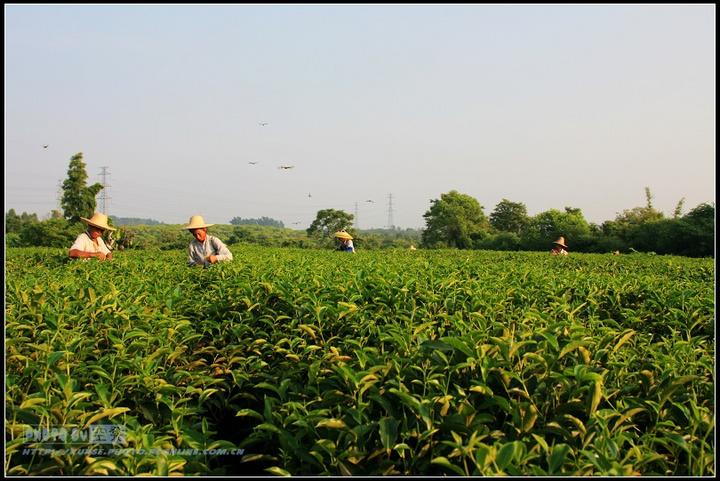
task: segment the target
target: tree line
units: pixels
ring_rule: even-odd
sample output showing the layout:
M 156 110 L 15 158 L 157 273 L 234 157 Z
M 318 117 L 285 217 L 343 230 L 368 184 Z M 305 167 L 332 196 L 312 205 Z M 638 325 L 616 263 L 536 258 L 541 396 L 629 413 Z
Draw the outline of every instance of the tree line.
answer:
M 625 210 L 614 218 L 599 225 L 587 222 L 579 208 L 567 207 L 563 210 L 551 209 L 530 217 L 523 203 L 503 199 L 487 217 L 480 203 L 473 197 L 453 190 L 431 201 L 431 207 L 424 215 L 426 227 L 422 235 L 422 246 L 428 248 L 448 248 L 502 250 L 549 250 L 553 241 L 563 235 L 572 252 L 649 252 L 697 257 L 714 256 L 715 205 L 703 202 L 683 216 L 681 212 L 684 199 L 679 202 L 672 218 L 667 218 L 653 207 L 651 191 L 646 187 L 647 205 Z
M 649 252 L 697 257 L 714 256 L 715 204 L 703 203 L 682 215 L 683 199 L 679 202 L 672 217 L 667 218 L 653 207 L 651 190 L 646 187 L 646 205 L 625 210 L 614 218 L 599 225 L 587 222 L 579 208 L 551 209 L 529 217 L 525 204 L 502 199 L 488 216 L 484 212 L 484 207 L 472 196 L 453 190 L 430 201 L 430 208 L 424 213 L 425 229 L 375 229 L 358 231 L 353 228 L 354 215 L 333 208 L 320 210 L 310 227 L 304 232 L 285 228 L 281 222 L 267 217 L 256 219 L 232 218 L 229 226 L 217 225 L 229 244 L 246 243 L 285 247 L 332 247 L 334 231 L 345 230 L 354 237 L 358 248 L 405 248 L 409 247 L 502 250 L 549 250 L 552 242 L 562 235 L 573 252 Z M 80 221 L 80 217 L 91 218 L 96 206 L 95 197 L 102 188 L 100 183 L 87 186 L 87 174 L 81 152 L 70 158 L 67 179 L 63 182 L 62 211 L 53 210 L 49 219 L 40 221 L 34 213 L 17 214 L 13 208 L 5 214 L 5 242 L 8 247 L 34 246 L 67 247 L 85 227 Z M 110 242 L 120 248 L 185 248 L 189 239 L 177 226 L 153 222 L 138 226 L 135 218 L 119 218 L 111 216 L 109 224 L 119 226 Z

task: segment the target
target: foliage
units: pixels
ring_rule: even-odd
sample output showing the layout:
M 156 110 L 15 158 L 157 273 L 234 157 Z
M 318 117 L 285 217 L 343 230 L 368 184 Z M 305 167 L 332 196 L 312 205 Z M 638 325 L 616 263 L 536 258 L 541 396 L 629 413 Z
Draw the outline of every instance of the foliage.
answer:
M 605 234 L 617 237 L 628 241 L 631 235 L 631 231 L 636 230 L 638 226 L 662 220 L 664 217 L 663 213 L 656 210 L 652 205 L 652 195 L 649 188 L 645 187 L 646 197 L 646 205 L 643 207 L 637 207 L 625 210 L 621 213 L 617 215 L 614 221 L 607 221 L 603 223 L 602 228 Z M 682 200 L 675 209 L 677 214 L 681 208 Z
M 525 204 L 512 202 L 506 199 L 502 199 L 496 206 L 493 212 L 490 214 L 489 221 L 492 227 L 498 231 L 515 233 L 519 235 L 529 220 Z
M 710 256 L 714 256 L 715 252 L 715 208 L 714 204 L 703 203 L 692 209 L 689 213 L 682 217 L 679 223 L 679 227 L 683 232 L 678 236 L 680 244 L 673 249 L 673 253 L 695 257 Z
M 94 212 L 96 204 L 95 198 L 98 193 L 103 187 L 101 183 L 96 183 L 90 186 L 86 185 L 87 177 L 86 167 L 82 157 L 82 153 L 76 153 L 70 160 L 67 176 L 62 185 L 63 194 L 61 203 L 64 213 L 65 218 L 73 223 L 79 222 L 81 217 L 90 218 Z
M 37 214 L 33 213 L 31 214 L 24 212 L 18 216 L 14 209 L 11 208 L 5 215 L 5 233 L 19 233 L 25 225 L 35 222 L 38 222 Z
M 489 229 L 489 223 L 484 213 L 483 208 L 476 199 L 468 195 L 454 190 L 441 195 L 440 199 L 431 200 L 431 207 L 423 216 L 426 220 L 426 227 L 422 235 L 422 244 L 426 247 L 453 247 L 463 249 L 470 249 Z
M 116 231 L 112 231 L 107 234 L 106 245 L 112 250 L 125 250 L 133 247 L 135 234 L 133 230 L 123 226 L 124 227 L 118 227 Z
M 353 235 L 353 229 L 352 227 L 354 215 L 341 210 L 331 209 L 326 209 L 318 211 L 315 219 L 306 231 L 309 236 L 321 239 L 331 237 L 336 231 L 344 230 Z
M 255 225 L 277 227 L 283 228 L 284 226 L 283 222 L 278 220 L 263 216 L 263 217 L 255 219 L 253 218 L 244 219 L 240 217 L 234 217 L 229 223 L 233 225 Z
M 69 249 L 78 235 L 85 229 L 85 225 L 81 223 L 72 223 L 63 218 L 53 218 L 39 222 L 33 222 L 24 226 L 19 234 L 20 238 L 20 245 L 27 246 L 62 247 Z
M 493 234 L 481 240 L 479 244 L 476 247 L 480 249 L 504 251 L 515 251 L 520 250 L 521 243 L 521 239 L 518 234 L 511 232 L 498 232 L 500 233 Z
M 681 217 L 682 215 L 682 210 L 684 205 L 685 199 L 683 196 L 678 202 L 674 210 L 673 218 L 677 219 Z
M 523 230 L 521 235 L 522 241 L 521 245 L 524 250 L 550 250 L 553 241 L 561 236 L 565 237 L 566 242 L 572 252 L 574 248 L 574 240 L 590 234 L 590 227 L 580 210 L 567 207 L 565 213 L 555 209 L 542 212 L 531 218 Z
M 298 231 L 284 228 L 255 225 L 240 225 L 234 228 L 228 242 L 230 244 L 242 243 L 243 244 L 255 244 L 270 247 L 307 247 L 310 243 L 304 231 Z
M 184 252 L 119 252 L 111 262 L 68 261 L 65 249 L 9 249 L 6 261 L 5 471 L 11 476 L 168 475 L 205 476 L 286 474 L 312 476 L 451 475 L 474 476 L 655 476 L 715 476 L 714 261 L 667 256 L 579 254 L 560 259 L 543 253 L 405 249 L 345 256 L 321 251 L 244 246 L 238 260 L 202 270 L 185 267 Z M 83 454 L 77 448 L 103 449 L 109 446 L 87 440 L 50 443 L 24 438 L 28 426 L 82 428 L 101 423 L 124 430 L 123 453 Z M 25 449 L 68 449 L 60 454 L 32 456 Z M 244 450 L 242 455 L 201 454 L 208 450 Z

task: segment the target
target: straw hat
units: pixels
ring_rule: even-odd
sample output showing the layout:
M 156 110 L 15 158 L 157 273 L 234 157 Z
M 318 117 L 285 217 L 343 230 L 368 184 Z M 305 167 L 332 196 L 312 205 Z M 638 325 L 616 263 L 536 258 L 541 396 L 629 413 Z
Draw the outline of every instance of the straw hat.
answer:
M 213 224 L 206 224 L 202 216 L 198 215 L 194 215 L 190 217 L 189 224 L 183 228 L 191 230 L 201 228 L 205 228 L 215 225 Z
M 340 232 L 336 232 L 334 236 L 337 238 L 344 239 L 352 240 L 353 239 L 351 235 L 344 231 L 338 231 Z
M 115 231 L 116 229 L 109 226 L 108 223 L 108 217 L 101 213 L 94 213 L 90 219 L 80 217 L 80 219 L 88 224 L 103 230 Z
M 568 248 L 565 244 L 565 240 L 563 236 L 560 236 L 559 239 L 553 242 L 555 244 L 557 244 L 566 249 Z

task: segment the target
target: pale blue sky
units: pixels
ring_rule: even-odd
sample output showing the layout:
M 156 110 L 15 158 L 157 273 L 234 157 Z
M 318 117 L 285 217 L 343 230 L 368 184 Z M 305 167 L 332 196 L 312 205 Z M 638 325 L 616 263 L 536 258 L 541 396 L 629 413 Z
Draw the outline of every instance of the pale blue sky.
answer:
M 645 205 L 645 187 L 651 187 L 655 206 L 670 217 L 678 201 L 685 197 L 685 212 L 703 202 L 715 202 L 716 12 L 714 5 L 426 5 L 5 5 L 5 208 L 38 213 L 41 217 L 57 206 L 58 181 L 65 178 L 70 156 L 83 151 L 91 182 L 98 181 L 102 165 L 110 168 L 108 214 L 182 223 L 199 213 L 210 223 L 226 223 L 233 217 L 273 217 L 289 227 L 306 228 L 321 208 L 336 208 L 358 214 L 360 228 L 383 227 L 388 224 L 388 195 L 392 192 L 394 225 L 421 228 L 431 200 L 453 189 L 477 198 L 488 216 L 502 198 L 525 203 L 531 216 L 551 208 L 580 207 L 588 221 L 601 223 L 625 209 Z M 281 164 L 295 165 L 293 170 L 279 170 Z

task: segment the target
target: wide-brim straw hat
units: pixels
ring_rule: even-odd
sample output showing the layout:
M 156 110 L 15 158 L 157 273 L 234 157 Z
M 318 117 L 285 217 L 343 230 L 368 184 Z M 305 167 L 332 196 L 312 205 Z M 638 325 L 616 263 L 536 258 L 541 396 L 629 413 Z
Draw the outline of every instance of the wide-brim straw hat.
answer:
M 557 240 L 552 243 L 559 245 L 564 248 L 566 249 L 568 248 L 565 244 L 565 240 L 562 236 Z
M 81 220 L 88 224 L 103 230 L 108 230 L 113 231 L 117 229 L 108 226 L 108 217 L 101 213 L 94 213 L 90 219 L 80 217 Z
M 202 216 L 198 215 L 194 215 L 190 217 L 189 224 L 183 228 L 190 230 L 201 228 L 207 228 L 216 224 L 206 224 Z
M 353 238 L 350 234 L 344 231 L 339 231 L 334 234 L 334 237 L 342 239 L 352 240 Z

